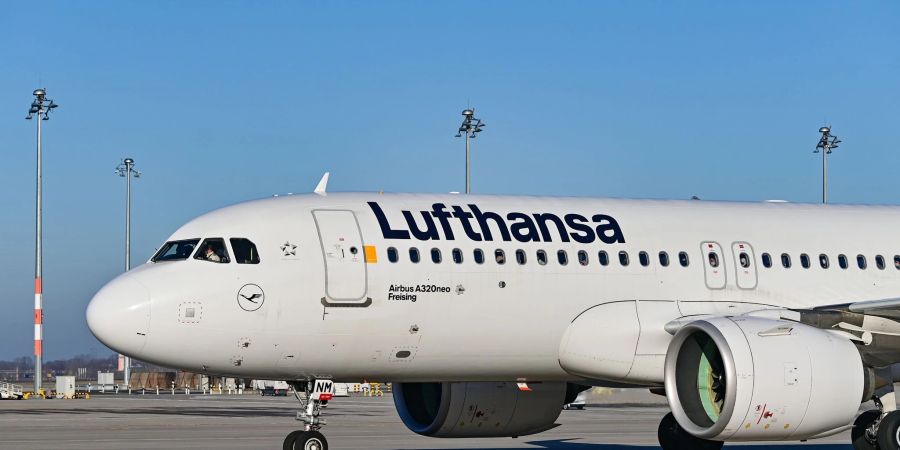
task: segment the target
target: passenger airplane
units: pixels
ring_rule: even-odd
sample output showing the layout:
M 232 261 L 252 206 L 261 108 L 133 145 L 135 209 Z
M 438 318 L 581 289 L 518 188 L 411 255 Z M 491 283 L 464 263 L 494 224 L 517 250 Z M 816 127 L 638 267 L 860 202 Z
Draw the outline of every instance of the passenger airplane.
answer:
M 900 412 L 896 411 L 890 365 L 900 362 L 900 213 L 899 207 L 460 195 L 326 193 L 322 182 L 316 192 L 241 203 L 202 215 L 179 228 L 148 262 L 112 280 L 95 295 L 86 312 L 92 334 L 115 351 L 157 364 L 205 373 L 251 378 L 288 380 L 299 394 L 302 428 L 287 435 L 283 448 L 328 449 L 319 415 L 332 381 L 375 379 L 394 382 L 394 403 L 404 424 L 415 433 L 436 437 L 516 437 L 552 429 L 562 407 L 588 386 L 638 386 L 665 395 L 672 412 L 659 425 L 662 449 L 719 449 L 723 442 L 808 440 L 853 428 L 854 449 L 900 449 Z M 855 418 L 861 404 L 873 399 L 877 409 Z

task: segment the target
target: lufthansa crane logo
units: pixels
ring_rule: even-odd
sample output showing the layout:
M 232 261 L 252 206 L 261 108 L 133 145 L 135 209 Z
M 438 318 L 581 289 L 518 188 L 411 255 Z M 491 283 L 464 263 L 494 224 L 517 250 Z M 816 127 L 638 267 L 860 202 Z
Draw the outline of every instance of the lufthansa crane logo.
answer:
M 264 292 L 258 285 L 252 284 L 245 285 L 239 290 L 237 298 L 238 303 L 241 308 L 246 311 L 254 311 L 260 308 L 264 302 L 265 298 Z

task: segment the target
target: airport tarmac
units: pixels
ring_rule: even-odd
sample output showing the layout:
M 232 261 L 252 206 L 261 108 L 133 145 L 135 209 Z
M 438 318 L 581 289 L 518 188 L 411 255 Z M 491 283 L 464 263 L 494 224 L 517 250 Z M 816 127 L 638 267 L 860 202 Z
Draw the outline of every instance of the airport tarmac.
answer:
M 0 449 L 32 450 L 181 449 L 280 449 L 285 435 L 300 425 L 293 419 L 296 402 L 292 397 L 274 397 L 214 395 L 96 395 L 89 400 L 44 400 L 0 401 Z M 658 421 L 668 410 L 663 404 L 621 403 L 562 412 L 558 420 L 561 426 L 540 434 L 518 438 L 470 439 L 436 439 L 416 435 L 406 429 L 397 416 L 390 395 L 382 398 L 359 397 L 337 398 L 328 407 L 324 416 L 329 423 L 323 430 L 332 449 L 544 449 L 567 450 L 623 450 L 656 449 L 656 432 Z M 848 432 L 836 436 L 808 443 L 741 446 L 742 450 L 788 448 L 826 450 L 850 450 Z

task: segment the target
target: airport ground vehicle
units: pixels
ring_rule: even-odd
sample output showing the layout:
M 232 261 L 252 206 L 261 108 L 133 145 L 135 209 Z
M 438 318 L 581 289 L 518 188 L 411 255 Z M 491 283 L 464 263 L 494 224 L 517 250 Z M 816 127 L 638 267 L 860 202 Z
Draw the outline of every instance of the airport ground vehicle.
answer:
M 572 402 L 563 405 L 563 409 L 566 410 L 574 409 L 583 410 L 586 405 L 586 391 L 581 391 L 575 398 Z

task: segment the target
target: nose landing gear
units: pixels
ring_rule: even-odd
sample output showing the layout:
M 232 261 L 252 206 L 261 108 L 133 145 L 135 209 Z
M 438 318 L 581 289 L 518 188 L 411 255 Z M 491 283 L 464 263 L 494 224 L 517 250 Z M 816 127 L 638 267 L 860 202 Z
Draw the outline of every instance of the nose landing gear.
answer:
M 319 431 L 326 421 L 319 417 L 322 409 L 332 397 L 331 381 L 318 380 L 313 382 L 291 382 L 295 397 L 300 403 L 300 408 L 296 415 L 296 419 L 304 424 L 304 429 L 291 432 L 286 437 L 283 443 L 283 450 L 328 450 L 328 444 L 324 435 Z

